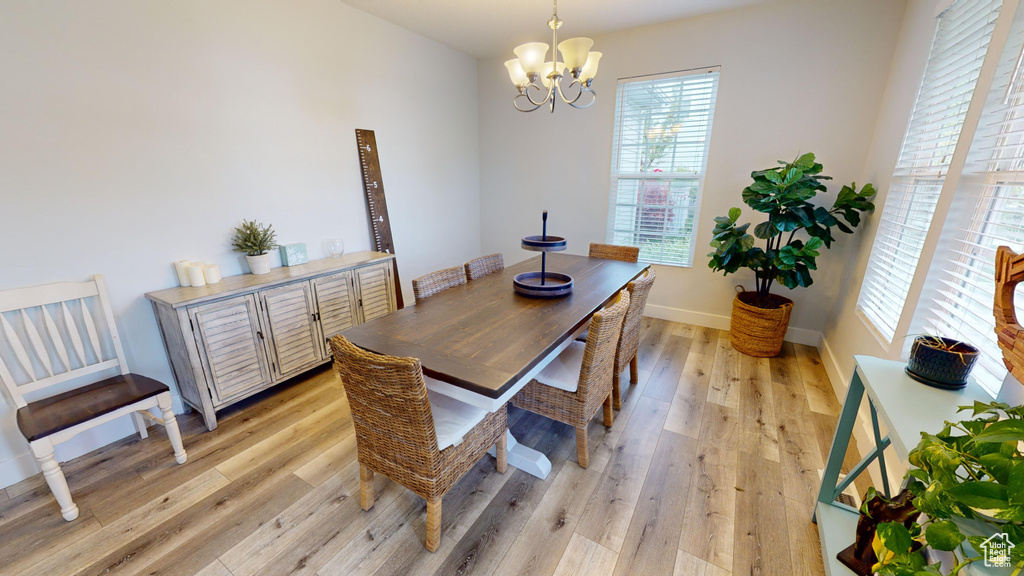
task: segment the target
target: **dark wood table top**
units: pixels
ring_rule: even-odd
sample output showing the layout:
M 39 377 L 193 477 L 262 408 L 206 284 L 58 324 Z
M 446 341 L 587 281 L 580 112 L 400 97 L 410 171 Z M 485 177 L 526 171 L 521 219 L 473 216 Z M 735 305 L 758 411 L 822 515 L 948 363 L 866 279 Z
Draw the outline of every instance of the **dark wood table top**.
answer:
M 498 398 L 532 369 L 562 342 L 573 335 L 589 318 L 650 265 L 554 253 L 548 253 L 547 270 L 568 274 L 574 278 L 574 290 L 570 296 L 553 299 L 534 299 L 521 296 L 513 292 L 512 279 L 518 273 L 540 270 L 540 256 L 528 260 L 467 284 L 450 289 L 391 314 L 348 329 L 342 334 L 359 347 L 380 354 L 419 358 L 426 375 L 492 398 Z

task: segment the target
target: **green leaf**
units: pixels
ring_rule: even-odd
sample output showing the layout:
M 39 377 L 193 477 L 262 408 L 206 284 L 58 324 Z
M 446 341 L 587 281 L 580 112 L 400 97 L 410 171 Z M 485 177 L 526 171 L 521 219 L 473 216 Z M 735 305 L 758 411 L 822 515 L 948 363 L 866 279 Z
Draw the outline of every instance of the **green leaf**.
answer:
M 729 211 L 728 215 L 732 222 L 736 222 L 741 214 L 741 209 L 737 207 L 732 207 Z
M 815 237 L 811 237 L 805 244 L 805 254 L 809 248 L 809 250 L 816 250 L 822 246 L 824 242 L 821 238 Z
M 1017 441 L 1024 440 L 1024 421 L 1011 419 L 995 422 L 990 425 L 983 431 L 974 438 L 974 442 L 994 442 Z
M 763 171 L 763 175 L 766 179 L 775 184 L 780 184 L 783 182 L 783 178 L 777 170 L 777 169 Z
M 904 554 L 909 553 L 913 545 L 913 541 L 908 529 L 902 523 L 886 522 L 878 525 L 876 531 L 876 535 L 887 549 L 897 554 Z
M 794 165 L 806 171 L 808 169 L 813 167 L 815 163 L 815 155 L 812 153 L 807 153 L 802 155 L 794 161 Z
M 999 483 L 1008 485 L 1010 481 L 1010 473 L 1014 466 L 1014 462 L 1007 456 L 998 452 L 980 455 L 979 462 L 990 474 Z M 1011 503 L 1014 501 L 1011 496 Z M 1021 471 L 1024 472 L 1024 467 Z
M 974 509 L 985 510 L 1001 510 L 1009 506 L 1007 487 L 995 482 L 972 482 L 949 486 L 945 492 L 958 501 Z
M 961 533 L 956 525 L 951 520 L 930 523 L 926 530 L 925 535 L 928 545 L 938 550 L 946 551 L 950 551 L 954 550 L 965 540 L 965 536 Z
M 763 222 L 755 226 L 754 234 L 757 238 L 766 239 L 776 236 L 777 232 L 771 222 Z
M 1024 505 L 1024 465 L 1018 461 L 1012 468 L 1009 473 L 1007 484 L 1008 501 L 1012 505 Z

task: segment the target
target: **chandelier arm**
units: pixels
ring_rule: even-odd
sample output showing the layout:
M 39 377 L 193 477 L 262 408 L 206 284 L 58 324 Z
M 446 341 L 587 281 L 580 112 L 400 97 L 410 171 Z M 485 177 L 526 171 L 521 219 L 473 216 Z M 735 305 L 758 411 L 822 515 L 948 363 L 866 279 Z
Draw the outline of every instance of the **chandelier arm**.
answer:
M 591 88 L 584 88 L 581 84 L 581 89 L 579 94 L 571 101 L 567 101 L 567 104 L 575 108 L 580 109 L 586 108 L 594 104 L 597 96 L 595 91 Z M 585 104 L 579 105 L 575 103 L 579 100 L 583 93 L 588 93 L 592 95 L 590 101 Z
M 573 85 L 579 85 L 579 90 L 575 97 L 571 99 L 567 99 L 560 85 L 558 87 L 558 94 L 564 102 L 571 105 L 577 101 L 583 93 L 584 89 L 583 85 L 578 79 L 574 79 L 569 85 L 570 89 Z
M 529 84 L 526 88 L 523 94 L 524 94 L 533 106 L 539 107 L 548 102 L 553 96 L 552 91 L 554 87 L 549 88 L 547 93 L 544 99 L 539 101 L 535 101 L 529 93 L 529 89 L 532 88 L 540 89 L 540 87 L 534 84 Z
M 532 99 L 530 99 L 528 95 L 524 94 L 518 94 L 513 100 L 514 107 L 521 112 L 531 112 L 536 110 L 545 103 L 543 102 L 535 105 L 529 108 L 521 108 L 518 102 L 521 97 L 525 96 L 532 103 Z

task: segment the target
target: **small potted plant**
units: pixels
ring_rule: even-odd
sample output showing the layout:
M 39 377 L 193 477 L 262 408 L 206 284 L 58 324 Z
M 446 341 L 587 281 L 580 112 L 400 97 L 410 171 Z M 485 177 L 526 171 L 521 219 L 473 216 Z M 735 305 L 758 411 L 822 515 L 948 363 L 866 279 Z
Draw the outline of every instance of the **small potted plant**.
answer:
M 277 246 L 275 239 L 275 233 L 271 225 L 263 225 L 254 221 L 243 220 L 242 225 L 236 228 L 232 242 L 232 246 L 235 251 L 245 253 L 248 264 L 253 274 L 267 274 L 270 270 L 270 256 L 268 252 Z
M 743 201 L 755 211 L 767 214 L 767 220 L 754 226 L 753 235 L 746 233 L 750 223 L 736 225 L 742 210 L 734 206 L 726 216 L 716 217 L 709 268 L 727 275 L 745 267 L 754 271 L 755 291 L 740 291 L 734 300 L 730 332 L 733 348 L 745 354 L 758 357 L 770 357 L 779 354 L 788 325 L 793 301 L 770 291 L 776 281 L 789 289 L 812 285 L 811 271 L 816 269 L 816 259 L 822 246 L 829 248 L 835 240 L 832 228 L 851 234 L 861 221 L 861 213 L 875 208 L 870 199 L 876 192 L 870 183 L 857 192 L 855 183 L 841 188 L 832 207 L 828 209 L 809 202 L 817 193 L 827 191 L 823 181 L 832 178 L 821 175 L 822 165 L 816 162 L 814 154 L 808 153 L 789 163 L 779 160 L 781 166 L 752 172 L 753 183 L 742 191 Z M 764 248 L 755 247 L 755 238 L 766 241 Z
M 947 389 L 958 389 L 966 386 L 969 374 L 977 360 L 980 353 L 977 348 L 967 343 L 953 339 L 931 335 L 921 335 L 914 339 L 906 369 L 907 374 L 919 382 L 936 387 Z
M 962 406 L 961 410 L 973 410 L 972 419 L 953 423 L 949 422 L 937 433 L 922 433 L 922 441 L 908 456 L 913 467 L 906 475 L 907 489 L 914 495 L 913 506 L 925 516 L 909 527 L 897 522 L 878 524 L 875 544 L 878 561 L 871 572 L 881 576 L 962 575 L 964 567 L 973 563 L 998 564 L 1006 569 L 1006 574 L 1021 574 L 1024 567 L 1024 456 L 1021 449 L 1024 439 L 1024 406 L 977 402 L 972 406 Z M 946 559 L 939 564 L 926 565 L 926 560 L 917 546 L 910 546 L 912 539 L 933 550 L 928 556 L 944 555 Z

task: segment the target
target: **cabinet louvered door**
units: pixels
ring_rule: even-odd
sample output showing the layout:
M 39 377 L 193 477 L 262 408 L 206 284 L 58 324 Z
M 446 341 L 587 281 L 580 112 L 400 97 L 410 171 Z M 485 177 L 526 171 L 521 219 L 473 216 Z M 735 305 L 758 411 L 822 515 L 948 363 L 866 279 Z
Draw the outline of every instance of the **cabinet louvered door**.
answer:
M 260 324 L 256 301 L 253 295 L 246 295 L 214 303 L 197 306 L 189 310 L 198 347 L 205 352 L 201 357 L 215 407 L 235 398 L 244 396 L 269 385 L 273 380 L 272 374 L 263 343 L 264 337 Z
M 309 283 L 302 282 L 259 293 L 268 323 L 272 361 L 278 378 L 287 377 L 321 361 L 321 350 L 319 342 L 319 334 L 313 318 L 315 309 Z
M 385 315 L 395 310 L 395 301 L 390 280 L 391 262 L 384 262 L 359 268 L 354 271 L 359 297 L 359 322 L 366 322 Z
M 356 300 L 354 296 L 354 286 L 352 274 L 346 271 L 342 273 L 318 278 L 312 281 L 317 303 L 320 323 L 324 345 L 322 358 L 327 359 L 332 354 L 327 340 L 356 324 Z

